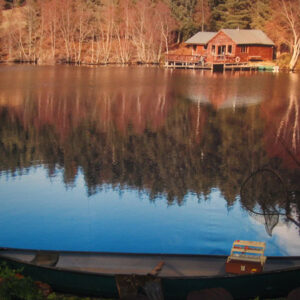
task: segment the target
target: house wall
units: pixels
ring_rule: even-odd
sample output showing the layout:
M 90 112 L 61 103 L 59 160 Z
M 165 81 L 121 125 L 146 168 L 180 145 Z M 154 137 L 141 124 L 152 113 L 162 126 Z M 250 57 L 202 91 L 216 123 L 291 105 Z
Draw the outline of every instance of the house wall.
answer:
M 214 55 L 212 53 L 212 49 L 215 45 L 215 54 L 218 55 L 218 46 L 226 46 L 226 50 L 225 53 L 227 57 L 232 57 L 234 58 L 238 56 L 240 58 L 240 62 L 246 62 L 252 59 L 271 60 L 273 59 L 273 52 L 274 50 L 272 46 L 256 45 L 236 45 L 234 41 L 223 32 L 219 31 L 214 38 L 210 40 L 208 44 L 207 54 L 207 62 L 211 62 L 215 61 Z M 231 45 L 232 49 L 231 54 L 227 52 L 228 46 Z M 242 52 L 242 48 L 246 47 L 246 52 Z
M 246 48 L 247 46 L 247 52 L 245 53 L 241 52 L 242 48 L 242 46 L 237 46 L 236 51 L 236 56 L 239 56 L 241 59 L 241 61 L 246 61 L 258 59 L 264 60 L 264 61 L 273 59 L 273 52 L 274 50 L 272 46 L 254 45 L 245 45 Z
M 233 40 L 224 33 L 225 32 L 220 31 L 210 40 L 208 44 L 207 55 L 207 61 L 210 62 L 214 61 L 214 56 L 212 52 L 212 49 L 214 45 L 215 47 L 215 54 L 217 54 L 218 48 L 218 46 L 225 45 L 226 47 L 226 52 L 228 48 L 227 48 L 230 44 L 232 47 L 232 51 L 231 55 L 234 56 L 235 56 L 236 49 L 236 45 Z
M 207 50 L 205 49 L 204 45 L 187 45 L 186 48 L 189 49 L 189 54 L 192 55 L 206 55 Z

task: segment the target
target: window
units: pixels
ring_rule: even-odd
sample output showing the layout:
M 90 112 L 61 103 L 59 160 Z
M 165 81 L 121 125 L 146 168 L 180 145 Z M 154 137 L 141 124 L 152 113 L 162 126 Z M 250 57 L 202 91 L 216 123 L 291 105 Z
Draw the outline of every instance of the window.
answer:
M 196 51 L 197 50 L 197 46 L 195 45 L 193 45 L 193 50 Z
M 227 52 L 228 54 L 232 54 L 232 45 L 228 45 L 227 48 Z
M 222 46 L 218 46 L 218 55 L 224 55 L 225 54 L 226 46 L 224 45 L 220 45 Z
M 208 45 L 206 43 L 204 46 L 205 51 L 207 49 Z
M 215 54 L 215 45 L 212 45 L 212 48 L 211 53 L 214 54 Z
M 246 46 L 241 46 L 241 53 L 247 53 L 248 51 L 248 47 Z

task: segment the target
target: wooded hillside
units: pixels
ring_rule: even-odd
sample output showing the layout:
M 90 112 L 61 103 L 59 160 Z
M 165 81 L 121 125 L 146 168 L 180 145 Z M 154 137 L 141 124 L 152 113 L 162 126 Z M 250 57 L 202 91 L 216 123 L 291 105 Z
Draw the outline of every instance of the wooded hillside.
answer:
M 133 62 L 148 63 L 157 63 L 162 60 L 163 54 L 176 44 L 184 41 L 198 31 L 216 31 L 222 28 L 263 29 L 277 45 L 278 53 L 286 52 L 291 54 L 290 69 L 294 68 L 300 53 L 300 0 L 127 0 L 0 0 L 1 12 L 0 43 L 0 60 L 45 63 L 63 62 L 96 64 L 103 63 L 129 63 Z

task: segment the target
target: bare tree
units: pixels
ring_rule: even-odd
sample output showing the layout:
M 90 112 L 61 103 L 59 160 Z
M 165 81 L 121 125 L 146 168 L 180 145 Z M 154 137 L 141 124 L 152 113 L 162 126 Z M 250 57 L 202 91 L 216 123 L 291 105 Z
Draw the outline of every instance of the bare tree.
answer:
M 160 39 L 165 42 L 164 43 L 164 49 L 168 54 L 169 45 L 173 40 L 174 38 L 172 34 L 176 27 L 176 23 L 174 19 L 171 14 L 170 8 L 165 4 L 165 3 L 161 2 L 157 4 L 156 11 L 158 15 L 157 18 L 159 20 L 160 30 L 159 29 L 160 35 Z
M 81 63 L 81 59 L 83 43 L 87 40 L 86 39 L 91 32 L 91 28 L 90 28 L 89 24 L 91 20 L 91 12 L 86 4 L 86 1 L 80 0 L 82 1 L 77 1 L 77 4 L 75 12 L 75 17 L 74 19 L 78 21 L 76 23 L 75 21 L 76 28 L 73 43 L 74 43 L 75 61 L 77 64 Z
M 148 39 L 148 45 L 151 41 L 150 42 L 151 37 L 146 37 L 146 33 L 147 27 L 146 29 L 145 21 L 147 13 L 147 6 L 150 4 L 145 1 L 143 1 L 139 0 L 136 5 L 135 8 L 135 12 L 133 18 L 133 24 L 132 41 L 135 48 L 138 61 L 143 62 L 147 62 L 146 51 L 146 43 Z
M 1 39 L 2 45 L 1 49 L 3 53 L 3 55 L 6 55 L 6 60 L 11 61 L 14 59 L 15 51 L 14 52 L 16 37 L 15 39 L 16 33 L 16 21 L 14 17 L 15 13 L 15 11 L 11 9 L 2 13 L 2 17 L 3 21 L 1 28 L 2 28 L 1 35 Z
M 293 40 L 292 47 L 293 51 L 292 52 L 292 57 L 289 66 L 291 70 L 294 70 L 300 54 L 300 0 L 281 0 L 281 1 L 283 8 L 283 13 L 290 31 L 292 35 Z
M 41 28 L 40 19 L 39 5 L 33 0 L 27 0 L 26 6 L 22 8 L 25 24 L 25 29 L 26 35 L 23 35 L 25 42 L 24 40 L 26 47 L 26 52 L 27 60 L 36 62 L 37 56 L 36 58 L 37 43 L 38 39 L 39 41 L 40 36 L 40 32 L 39 32 Z
M 58 21 L 59 29 L 65 48 L 65 53 L 67 62 L 71 62 L 72 60 L 72 46 L 73 32 L 74 28 L 72 23 L 73 19 L 73 0 L 66 0 L 62 2 L 61 2 L 59 6 L 58 7 Z
M 283 42 L 287 44 L 290 48 L 292 56 L 289 65 L 290 70 L 294 70 L 298 59 L 300 54 L 300 0 L 280 0 L 276 1 L 272 1 L 273 9 L 273 17 L 267 28 L 269 27 L 270 36 L 279 42 Z
M 122 64 L 127 63 L 130 61 L 132 49 L 131 41 L 132 29 L 132 1 L 128 0 L 122 0 L 118 8 L 119 14 L 117 21 L 115 24 L 115 34 L 118 42 L 117 57 Z
M 57 50 L 58 28 L 58 4 L 59 6 L 58 0 L 42 0 L 40 4 L 41 6 L 41 37 L 40 35 L 41 42 L 40 58 L 43 63 L 44 60 L 49 61 L 55 62 L 56 50 Z
M 166 0 L 32 0 L 27 0 L 21 7 L 18 0 L 14 0 L 11 5 L 11 9 L 5 11 L 4 21 L 5 25 L 1 26 L 1 41 L 0 50 L 6 60 L 36 61 L 40 63 L 62 61 L 80 63 L 84 62 L 95 63 L 107 63 L 111 61 L 125 63 L 136 61 L 144 63 L 159 62 L 164 51 L 168 51 L 169 44 L 173 41 L 172 33 L 175 27 L 175 22 Z
M 102 9 L 101 13 L 101 17 L 98 19 L 100 32 L 99 33 L 100 41 L 99 45 L 102 53 L 102 62 L 107 63 L 109 60 L 111 55 L 112 47 L 113 34 L 114 30 L 115 18 L 115 7 L 114 3 L 109 3 L 112 1 L 106 1 L 104 6 Z
M 4 0 L 0 0 L 0 43 L 3 43 L 4 30 L 3 29 L 3 13 L 2 11 L 4 7 Z M 0 62 L 2 59 L 3 51 L 4 50 L 0 48 Z
M 159 2 L 154 2 L 150 0 L 138 0 L 134 8 L 135 12 L 132 21 L 132 42 L 135 48 L 138 61 L 145 63 L 154 62 L 159 62 L 162 52 L 166 50 L 170 35 L 169 30 L 172 30 L 174 22 L 171 18 L 171 14 L 168 6 L 161 1 Z

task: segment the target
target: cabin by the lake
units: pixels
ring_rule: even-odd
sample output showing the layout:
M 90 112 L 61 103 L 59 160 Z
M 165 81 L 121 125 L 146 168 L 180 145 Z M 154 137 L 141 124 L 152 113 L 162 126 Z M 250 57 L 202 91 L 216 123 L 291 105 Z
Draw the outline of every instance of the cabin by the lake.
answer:
M 198 64 L 203 67 L 210 67 L 214 64 L 236 64 L 247 63 L 255 61 L 269 61 L 273 59 L 274 55 L 274 50 L 275 44 L 263 31 L 259 30 L 222 29 L 218 32 L 199 32 L 193 36 L 184 43 L 184 46 L 166 53 L 166 62 L 168 66 L 173 63 L 173 65 L 177 63 L 181 64 L 190 63 Z

